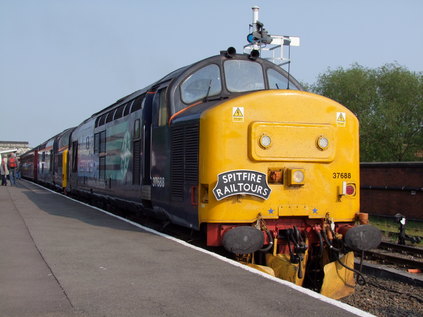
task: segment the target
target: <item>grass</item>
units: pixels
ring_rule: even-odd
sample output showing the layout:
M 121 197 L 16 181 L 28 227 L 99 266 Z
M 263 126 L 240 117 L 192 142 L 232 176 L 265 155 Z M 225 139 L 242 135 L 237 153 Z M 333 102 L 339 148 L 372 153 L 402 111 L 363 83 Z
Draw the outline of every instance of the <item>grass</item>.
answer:
M 369 216 L 369 223 L 379 228 L 383 232 L 386 239 L 396 243 L 398 240 L 399 229 L 400 225 L 395 220 L 395 218 L 374 216 Z M 419 221 L 407 220 L 405 228 L 405 233 L 409 236 L 414 236 L 421 237 L 422 241 L 417 246 L 423 246 L 423 222 Z M 410 242 L 407 244 L 411 244 Z

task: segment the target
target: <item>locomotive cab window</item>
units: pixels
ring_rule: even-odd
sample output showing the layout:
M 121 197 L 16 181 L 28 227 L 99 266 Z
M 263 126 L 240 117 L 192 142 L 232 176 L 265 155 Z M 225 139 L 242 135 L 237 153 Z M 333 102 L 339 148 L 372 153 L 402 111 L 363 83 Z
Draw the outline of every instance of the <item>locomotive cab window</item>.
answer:
M 224 69 L 227 88 L 230 92 L 243 92 L 248 91 L 261 90 L 265 88 L 263 72 L 262 68 L 260 64 L 255 62 L 242 60 L 229 60 L 224 62 Z
M 181 98 L 184 103 L 189 104 L 202 99 L 207 96 L 211 96 L 218 95 L 222 90 L 221 80 L 220 75 L 220 69 L 216 64 L 212 64 L 202 68 L 191 75 L 182 83 L 181 88 Z
M 267 74 L 268 74 L 269 88 L 270 89 L 290 89 L 299 90 L 297 86 L 290 81 L 288 86 L 288 78 L 286 77 L 282 74 L 273 69 L 268 69 Z

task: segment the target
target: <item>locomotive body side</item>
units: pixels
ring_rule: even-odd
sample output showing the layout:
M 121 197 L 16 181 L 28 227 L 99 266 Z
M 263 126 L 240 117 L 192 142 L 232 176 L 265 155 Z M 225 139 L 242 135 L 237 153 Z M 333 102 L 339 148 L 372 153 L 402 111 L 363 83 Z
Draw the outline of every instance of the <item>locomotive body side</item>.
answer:
M 137 92 L 124 100 L 120 101 L 92 116 L 77 127 L 72 133 L 70 142 L 69 155 L 70 180 L 67 191 L 113 201 L 126 202 L 134 207 L 141 204 L 141 192 L 142 162 L 145 156 L 142 139 L 143 135 L 141 124 L 142 118 L 142 104 L 145 95 Z

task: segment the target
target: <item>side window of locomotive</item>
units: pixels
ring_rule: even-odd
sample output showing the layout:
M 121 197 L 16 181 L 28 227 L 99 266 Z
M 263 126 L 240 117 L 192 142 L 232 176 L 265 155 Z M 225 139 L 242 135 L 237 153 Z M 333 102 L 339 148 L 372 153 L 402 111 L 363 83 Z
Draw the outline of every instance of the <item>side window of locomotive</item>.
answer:
M 141 119 L 137 119 L 136 121 L 135 119 L 134 125 L 133 138 L 135 139 L 139 139 L 141 135 L 140 120 Z
M 99 147 L 100 153 L 105 153 L 106 151 L 106 132 L 105 130 L 101 132 L 100 133 L 100 138 L 99 143 L 100 141 Z
M 108 113 L 104 114 L 100 117 L 100 118 L 98 122 L 98 126 L 104 125 L 105 123 L 106 118 L 107 114 Z
M 124 116 L 128 115 L 130 112 L 131 105 L 132 105 L 134 101 L 132 100 L 125 104 L 125 107 L 123 115 Z
M 122 105 L 118 107 L 115 112 L 113 120 L 115 120 L 121 118 L 123 115 L 123 113 L 125 105 Z
M 205 67 L 197 71 L 188 77 L 181 85 L 181 98 L 184 103 L 189 104 L 202 99 L 207 96 L 213 96 L 219 94 L 222 90 L 219 65 L 213 64 Z
M 95 135 L 94 133 L 94 153 L 99 153 L 100 143 L 100 133 L 96 133 Z
M 227 88 L 230 92 L 241 92 L 248 91 L 261 90 L 265 88 L 263 72 L 262 68 L 260 64 L 255 62 L 242 60 L 229 60 L 224 62 L 224 70 Z
M 142 107 L 143 100 L 145 96 L 145 94 L 144 94 L 140 96 L 135 99 L 132 105 L 131 109 L 131 113 L 141 109 Z
M 270 89 L 289 89 L 298 90 L 298 87 L 291 82 L 290 82 L 288 87 L 288 79 L 282 74 L 278 72 L 273 69 L 268 69 L 267 74 L 268 74 L 269 88 Z

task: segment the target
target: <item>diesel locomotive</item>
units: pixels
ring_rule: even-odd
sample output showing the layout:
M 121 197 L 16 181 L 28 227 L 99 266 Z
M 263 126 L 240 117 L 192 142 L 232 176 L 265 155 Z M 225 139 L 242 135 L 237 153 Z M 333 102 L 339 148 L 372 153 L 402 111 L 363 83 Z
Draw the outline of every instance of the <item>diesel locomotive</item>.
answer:
M 232 47 L 221 53 L 177 70 L 151 85 L 120 99 L 110 106 L 96 113 L 76 127 L 65 130 L 20 157 L 23 177 L 55 187 L 69 193 L 105 199 L 121 206 L 134 206 L 178 225 L 204 231 L 207 245 L 226 248 L 245 264 L 334 298 L 339 298 L 352 293 L 355 285 L 353 250 L 366 250 L 380 243 L 380 235 L 372 226 L 357 222 L 359 214 L 359 124 L 357 118 L 346 108 L 333 100 L 304 91 L 300 84 L 282 68 L 262 58 L 254 51 L 249 54 L 237 54 Z

